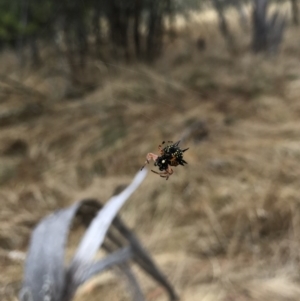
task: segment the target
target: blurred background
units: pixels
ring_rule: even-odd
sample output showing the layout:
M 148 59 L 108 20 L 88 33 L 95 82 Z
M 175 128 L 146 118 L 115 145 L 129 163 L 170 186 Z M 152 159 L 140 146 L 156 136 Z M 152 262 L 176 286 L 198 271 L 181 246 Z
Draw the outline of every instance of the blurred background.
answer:
M 95 197 L 104 202 L 122 185 L 128 184 L 144 162 L 147 152 L 155 152 L 162 140 L 182 140 L 181 147 L 191 147 L 184 155 L 188 165 L 176 167 L 174 175 L 167 181 L 151 173 L 121 212 L 122 217 L 134 230 L 176 288 L 183 301 L 238 301 L 263 300 L 268 301 L 299 300 L 300 292 L 299 254 L 300 246 L 300 33 L 298 0 L 280 1 L 252 0 L 20 0 L 0 0 L 0 166 L 0 299 L 4 301 L 16 300 L 22 277 L 24 256 L 32 229 L 44 216 L 81 198 Z M 77 294 L 76 300 L 129 300 L 121 281 L 108 272 L 85 285 Z M 147 300 L 167 300 L 162 290 L 140 273 Z

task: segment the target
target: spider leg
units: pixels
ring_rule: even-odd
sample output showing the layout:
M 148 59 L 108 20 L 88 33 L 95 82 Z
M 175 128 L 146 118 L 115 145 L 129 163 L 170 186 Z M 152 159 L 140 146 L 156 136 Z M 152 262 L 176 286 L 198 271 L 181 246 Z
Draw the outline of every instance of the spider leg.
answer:
M 147 165 L 145 164 L 149 164 L 151 159 L 154 161 L 156 161 L 158 157 L 158 155 L 152 153 L 148 153 L 146 157 L 146 160 L 144 164 L 141 168 L 141 170 Z
M 167 181 L 169 177 L 169 174 L 164 174 L 166 175 L 159 175 L 161 176 L 159 177 L 166 178 Z
M 169 176 L 167 170 L 166 170 L 162 172 L 157 172 L 153 170 L 150 170 L 154 173 L 157 174 L 161 177 L 165 178 L 166 176 L 168 179 Z
M 169 164 L 167 171 L 166 169 L 167 175 L 166 180 L 168 180 L 168 179 L 174 172 L 170 165 Z
M 167 181 L 169 177 L 174 173 L 173 169 L 169 166 L 167 167 L 169 168 L 162 172 L 157 172 L 153 170 L 151 170 L 152 172 L 157 174 L 161 176 L 160 177 L 166 178 Z
M 151 170 L 152 172 L 157 174 L 160 175 L 166 175 L 168 173 L 167 170 L 166 170 L 162 172 L 158 172 L 153 170 Z
M 165 142 L 166 141 L 162 141 L 161 145 L 158 146 L 158 151 L 159 151 L 162 156 L 163 154 L 162 148 L 163 150 L 162 146 Z
M 170 165 L 169 165 L 167 170 L 170 176 L 171 175 L 174 173 L 174 172 Z

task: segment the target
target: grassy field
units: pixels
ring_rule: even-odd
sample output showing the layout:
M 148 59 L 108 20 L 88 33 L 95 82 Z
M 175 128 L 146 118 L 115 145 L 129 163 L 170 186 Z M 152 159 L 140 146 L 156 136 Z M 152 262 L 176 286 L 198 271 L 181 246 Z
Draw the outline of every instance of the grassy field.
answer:
M 280 55 L 272 58 L 252 55 L 248 50 L 250 33 L 244 34 L 236 28 L 236 50 L 234 54 L 229 53 L 212 19 L 180 27 L 177 39 L 168 43 L 163 56 L 153 65 L 90 62 L 90 73 L 86 75 L 87 81 L 92 81 L 94 89 L 87 93 L 70 87 L 67 76 L 51 71 L 63 67 L 63 62 L 48 54 L 46 65 L 35 71 L 28 69 L 19 70 L 12 54 L 4 53 L 1 58 L 1 73 L 23 84 L 1 82 L 0 107 L 0 258 L 1 262 L 0 289 L 1 300 L 15 300 L 22 276 L 23 262 L 14 251 L 26 251 L 31 230 L 42 217 L 81 198 L 95 197 L 105 202 L 119 185 L 128 184 L 143 163 L 148 152 L 155 152 L 162 140 L 182 140 L 182 147 L 191 147 L 185 154 L 187 167 L 176 167 L 174 175 L 167 181 L 151 173 L 121 212 L 122 217 L 135 231 L 177 289 L 182 301 L 268 301 L 299 300 L 300 288 L 299 258 L 300 240 L 300 60 L 300 36 L 298 28 L 289 28 Z M 112 273 L 106 273 L 87 284 L 79 291 L 76 300 L 127 300 L 122 283 Z M 163 291 L 140 274 L 148 300 L 166 300 Z M 206 39 L 207 47 L 204 52 L 198 52 L 195 41 L 200 35 Z

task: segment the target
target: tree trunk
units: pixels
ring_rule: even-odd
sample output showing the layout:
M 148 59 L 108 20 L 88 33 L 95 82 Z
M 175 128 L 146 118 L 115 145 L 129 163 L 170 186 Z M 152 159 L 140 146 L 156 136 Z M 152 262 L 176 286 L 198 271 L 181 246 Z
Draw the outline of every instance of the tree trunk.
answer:
M 36 35 L 32 35 L 29 40 L 30 47 L 31 53 L 31 57 L 33 65 L 36 67 L 40 65 L 41 61 L 39 49 L 37 41 L 37 37 Z
M 109 24 L 110 38 L 111 42 L 114 47 L 114 55 L 117 55 L 118 51 L 117 51 L 120 44 L 120 26 L 121 28 L 120 19 L 120 10 L 118 6 L 117 5 L 115 0 L 111 0 L 109 4 L 109 9 L 108 20 Z
M 135 0 L 134 15 L 134 39 L 135 53 L 137 58 L 139 59 L 141 56 L 141 40 L 140 31 L 141 13 L 141 0 Z
M 155 2 L 157 1 L 152 0 L 152 2 L 149 9 L 150 10 L 149 15 L 148 24 L 147 43 L 147 50 L 146 48 L 147 54 L 147 58 L 150 62 L 153 59 L 154 55 L 154 46 L 155 48 L 154 42 L 155 30 L 155 26 L 157 23 L 157 15 Z
M 95 42 L 96 50 L 98 50 L 102 43 L 101 29 L 100 20 L 101 11 L 99 3 L 99 1 L 97 1 L 94 9 L 93 22 L 93 29 L 95 38 Z
M 18 56 L 20 65 L 23 66 L 24 64 L 24 57 L 23 53 L 24 41 L 24 30 L 27 25 L 28 19 L 28 11 L 29 5 L 28 0 L 22 0 L 21 5 L 21 27 L 17 41 Z
M 293 24 L 297 26 L 299 25 L 299 13 L 298 0 L 291 0 L 291 4 L 292 16 Z
M 77 46 L 79 58 L 80 66 L 81 68 L 85 68 L 86 57 L 88 50 L 87 32 L 86 25 L 84 21 L 84 16 L 80 14 L 76 22 L 77 31 L 76 29 L 77 37 Z
M 222 4 L 220 0 L 212 0 L 214 6 L 216 11 L 217 11 L 219 22 L 219 27 L 220 31 L 226 42 L 228 47 L 230 50 L 234 50 L 235 46 L 234 45 L 234 40 L 232 35 L 231 35 L 227 21 L 225 17 L 223 4 Z
M 66 14 L 63 21 L 63 24 L 64 40 L 66 47 L 66 56 L 68 63 L 70 71 L 71 78 L 72 84 L 76 84 L 77 82 L 76 76 L 77 72 L 76 64 L 75 60 L 74 51 L 74 47 L 73 42 L 71 36 L 71 29 L 70 27 L 72 26 L 71 21 Z
M 122 49 L 123 54 L 126 59 L 129 60 L 128 33 L 129 26 L 130 14 L 129 7 L 125 7 L 121 10 L 120 23 L 120 45 Z
M 158 56 L 161 51 L 162 47 L 164 26 L 163 22 L 164 10 L 164 6 L 165 2 L 162 1 L 164 0 L 153 0 L 149 9 L 148 28 L 146 50 L 146 56 L 147 60 L 151 62 L 156 56 Z
M 258 52 L 263 51 L 267 49 L 268 38 L 267 37 L 268 33 L 267 16 L 267 12 L 268 0 L 254 0 L 254 5 L 252 17 L 253 19 L 253 31 L 252 44 L 252 48 L 254 52 Z
M 254 52 L 266 52 L 269 54 L 276 54 L 281 42 L 282 42 L 284 30 L 286 26 L 286 19 L 280 14 L 278 10 L 274 12 L 268 19 L 267 15 L 267 11 L 269 2 L 268 0 L 254 0 L 253 19 L 253 34 L 252 47 Z

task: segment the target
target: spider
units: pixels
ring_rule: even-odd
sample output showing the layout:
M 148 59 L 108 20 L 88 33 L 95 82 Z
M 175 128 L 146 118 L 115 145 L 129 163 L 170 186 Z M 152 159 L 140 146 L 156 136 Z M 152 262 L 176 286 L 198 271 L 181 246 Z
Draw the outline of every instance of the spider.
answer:
M 180 149 L 179 145 L 180 141 L 177 142 L 173 144 L 172 140 L 167 142 L 171 144 L 164 147 L 162 146 L 165 142 L 164 140 L 162 143 L 163 144 L 158 146 L 158 149 L 160 154 L 158 155 L 152 153 L 148 153 L 146 157 L 146 159 L 144 166 L 142 166 L 141 171 L 145 166 L 147 164 L 149 164 L 152 158 L 154 162 L 154 166 L 158 166 L 158 167 L 161 172 L 157 172 L 153 170 L 150 171 L 154 172 L 162 177 L 166 178 L 166 180 L 173 174 L 173 170 L 170 166 L 175 166 L 187 164 L 187 163 L 183 158 L 183 152 L 184 152 L 190 148 L 183 149 L 185 150 Z

